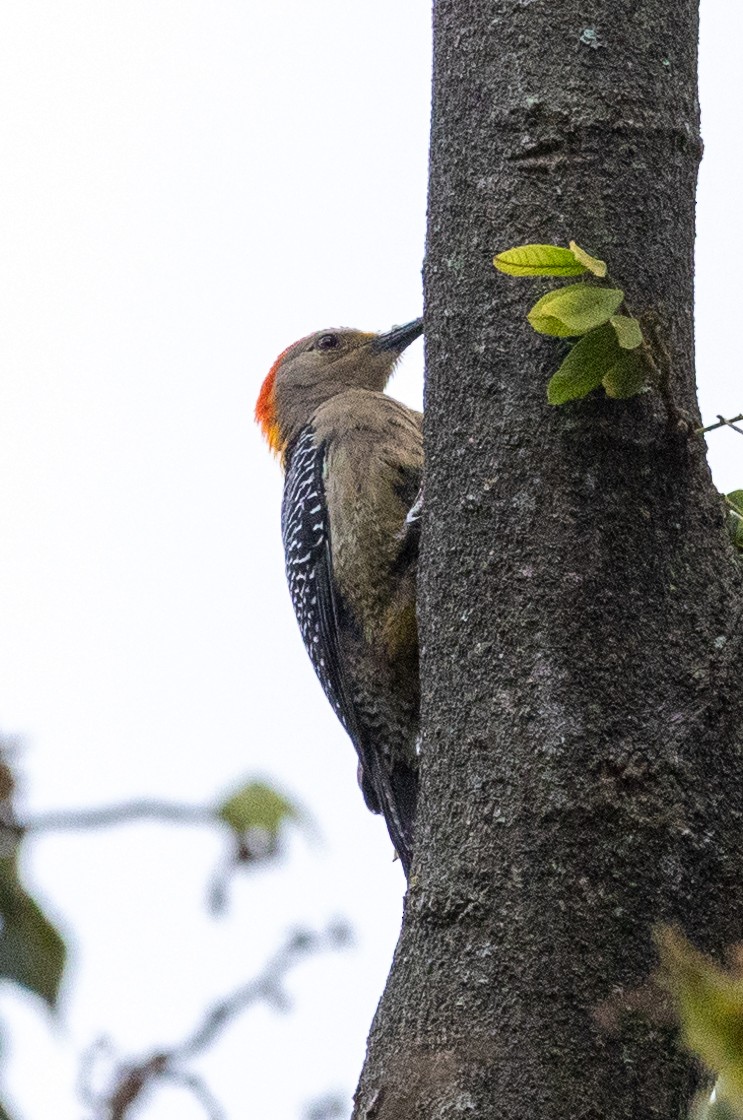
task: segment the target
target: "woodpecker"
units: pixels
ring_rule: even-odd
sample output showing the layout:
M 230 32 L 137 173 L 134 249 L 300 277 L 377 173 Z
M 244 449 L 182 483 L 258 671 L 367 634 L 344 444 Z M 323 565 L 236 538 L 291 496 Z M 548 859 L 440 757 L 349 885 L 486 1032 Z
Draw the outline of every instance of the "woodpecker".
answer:
M 423 332 L 421 319 L 377 335 L 349 329 L 326 329 L 303 338 L 282 352 L 264 380 L 254 414 L 271 449 L 279 455 L 285 474 L 281 522 L 288 585 L 303 641 L 325 693 L 355 747 L 359 761 L 359 783 L 368 808 L 383 815 L 407 878 L 410 868 L 417 795 L 417 742 L 420 697 L 416 613 L 416 584 L 419 498 L 423 473 L 422 415 L 383 393 L 402 351 Z

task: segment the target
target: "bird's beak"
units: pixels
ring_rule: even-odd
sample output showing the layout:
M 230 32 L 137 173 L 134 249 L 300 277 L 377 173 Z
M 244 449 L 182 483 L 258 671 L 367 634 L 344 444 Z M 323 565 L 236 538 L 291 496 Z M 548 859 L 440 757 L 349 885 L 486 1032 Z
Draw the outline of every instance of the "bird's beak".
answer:
M 390 331 L 377 335 L 372 341 L 371 346 L 373 351 L 395 351 L 399 353 L 423 333 L 423 318 L 418 318 L 402 326 L 393 327 Z

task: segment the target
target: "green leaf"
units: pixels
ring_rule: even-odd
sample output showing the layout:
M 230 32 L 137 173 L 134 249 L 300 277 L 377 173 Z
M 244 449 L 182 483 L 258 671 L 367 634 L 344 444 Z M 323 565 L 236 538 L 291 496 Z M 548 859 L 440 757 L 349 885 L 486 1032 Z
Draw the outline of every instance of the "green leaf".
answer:
M 59 933 L 49 921 L 35 901 L 22 886 L 18 876 L 16 854 L 0 858 L 0 976 L 8 978 L 42 997 L 51 1008 L 55 1008 L 66 957 L 66 947 Z
M 11 1120 L 10 1114 L 4 1106 L 2 1100 L 0 1100 L 0 1120 Z
M 581 275 L 587 270 L 586 266 L 578 260 L 573 252 L 569 249 L 553 245 L 528 244 L 512 248 L 497 255 L 493 262 L 496 268 L 506 274 L 516 276 L 545 276 L 564 277 Z
M 238 835 L 243 835 L 255 829 L 265 832 L 271 840 L 275 840 L 283 823 L 288 820 L 298 819 L 300 814 L 294 805 L 268 785 L 259 781 L 253 781 L 243 786 L 228 797 L 217 809 L 217 816 L 221 819 Z
M 657 933 L 665 982 L 677 1006 L 685 1046 L 700 1057 L 709 1068 L 719 1075 L 717 1094 L 739 1112 L 743 1109 L 743 978 L 740 973 L 723 970 L 710 958 L 699 952 L 676 930 L 666 927 Z
M 624 293 L 618 289 L 605 288 L 581 283 L 562 287 L 548 293 L 535 304 L 527 316 L 532 327 L 539 332 L 559 337 L 567 337 L 585 334 L 591 330 L 604 324 L 616 313 L 624 298 Z
M 610 321 L 616 333 L 619 344 L 622 349 L 629 350 L 634 349 L 643 344 L 643 337 L 639 322 L 638 320 L 632 317 L 623 315 L 616 315 L 611 317 Z
M 646 366 L 638 354 L 632 351 L 625 350 L 620 352 L 617 360 L 603 377 L 602 382 L 607 396 L 614 399 L 625 399 L 638 395 L 644 388 L 646 384 Z
M 580 399 L 599 386 L 608 369 L 617 362 L 621 355 L 614 331 L 610 326 L 606 325 L 587 333 L 571 350 L 548 384 L 547 395 L 549 403 L 558 405 L 574 399 Z
M 736 547 L 743 550 L 743 490 L 736 490 L 725 495 L 725 501 L 728 507 L 728 512 L 727 525 L 731 540 Z
M 738 548 L 743 550 L 743 517 L 731 509 L 728 514 L 727 525 L 731 541 Z
M 607 266 L 604 261 L 589 254 L 579 246 L 572 239 L 569 243 L 570 250 L 577 261 L 583 265 L 585 269 L 589 271 L 594 275 L 600 278 L 604 278 L 607 273 Z

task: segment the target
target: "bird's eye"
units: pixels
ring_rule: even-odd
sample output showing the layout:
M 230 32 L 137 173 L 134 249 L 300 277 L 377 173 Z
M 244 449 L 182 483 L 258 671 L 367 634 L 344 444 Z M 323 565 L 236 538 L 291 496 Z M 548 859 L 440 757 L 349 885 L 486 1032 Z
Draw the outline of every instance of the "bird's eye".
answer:
M 316 348 L 320 350 L 327 350 L 337 348 L 339 345 L 339 340 L 337 335 L 329 333 L 321 335 L 316 341 Z

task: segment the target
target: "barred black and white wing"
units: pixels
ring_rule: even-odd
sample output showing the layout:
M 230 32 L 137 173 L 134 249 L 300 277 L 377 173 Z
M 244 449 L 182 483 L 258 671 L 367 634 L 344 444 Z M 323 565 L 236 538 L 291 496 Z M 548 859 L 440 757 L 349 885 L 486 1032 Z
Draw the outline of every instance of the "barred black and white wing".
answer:
M 281 520 L 287 582 L 303 642 L 326 696 L 353 743 L 360 760 L 360 784 L 368 807 L 374 812 L 382 812 L 375 790 L 372 776 L 374 768 L 365 757 L 367 751 L 353 702 L 351 688 L 346 678 L 339 634 L 339 608 L 334 588 L 328 518 L 323 483 L 324 448 L 315 446 L 313 430 L 308 426 L 301 432 L 289 457 L 282 503 Z
M 392 839 L 407 875 L 410 865 L 412 839 L 411 834 L 415 808 L 415 778 L 406 766 L 394 766 L 366 700 L 358 711 L 358 683 L 348 678 L 349 650 L 342 645 L 342 632 L 354 629 L 334 578 L 329 523 L 323 479 L 325 447 L 316 445 L 314 430 L 308 426 L 301 432 L 289 454 L 282 505 L 282 532 L 288 585 L 303 641 L 326 696 L 354 744 L 360 763 L 360 784 L 367 805 L 373 812 L 383 812 Z
M 336 611 L 333 594 L 328 521 L 322 478 L 324 451 L 315 446 L 312 429 L 307 427 L 300 434 L 290 456 L 284 486 L 281 520 L 287 580 L 292 601 L 302 637 L 316 673 L 329 701 L 346 729 L 353 736 L 355 729 L 355 719 L 344 677 L 339 647 Z

